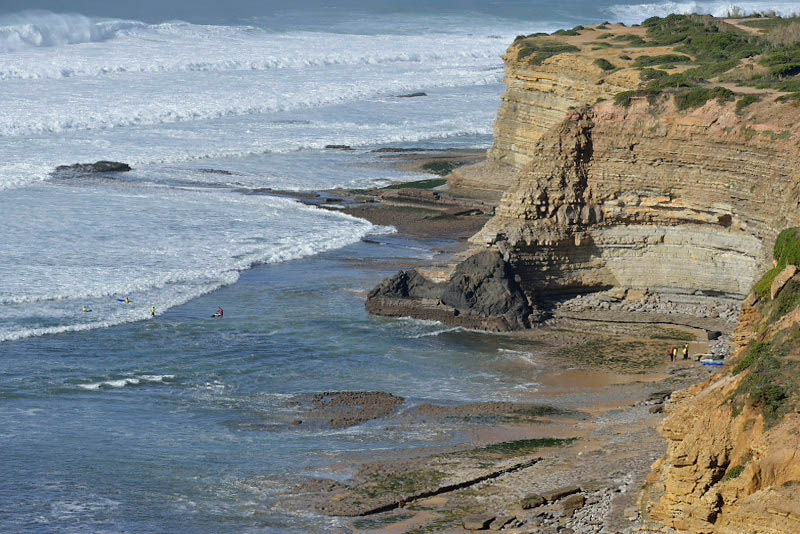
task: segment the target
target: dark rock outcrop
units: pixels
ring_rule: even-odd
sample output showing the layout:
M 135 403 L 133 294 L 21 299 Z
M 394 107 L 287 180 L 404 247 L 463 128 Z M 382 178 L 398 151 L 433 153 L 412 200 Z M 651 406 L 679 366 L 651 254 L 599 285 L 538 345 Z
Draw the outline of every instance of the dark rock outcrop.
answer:
M 430 281 L 416 271 L 402 271 L 383 282 L 369 293 L 366 303 L 367 310 L 372 314 L 398 317 L 405 316 L 428 320 L 435 320 L 449 325 L 494 331 L 516 330 L 531 327 L 531 317 L 535 312 L 515 278 L 509 266 L 497 251 L 487 250 L 474 255 L 459 264 L 450 280 L 440 283 Z
M 65 165 L 57 166 L 55 170 L 55 174 L 73 174 L 77 175 L 82 174 L 90 174 L 116 172 L 127 172 L 133 169 L 128 164 L 119 162 L 109 161 L 98 161 L 94 163 L 78 163 L 71 165 Z

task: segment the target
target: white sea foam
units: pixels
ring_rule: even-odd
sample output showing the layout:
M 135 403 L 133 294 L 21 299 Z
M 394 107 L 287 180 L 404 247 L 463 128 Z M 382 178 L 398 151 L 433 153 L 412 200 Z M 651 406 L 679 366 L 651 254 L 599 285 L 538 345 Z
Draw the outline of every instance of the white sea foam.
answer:
M 115 37 L 119 31 L 145 27 L 144 23 L 133 21 L 111 20 L 94 20 L 79 14 L 60 14 L 38 10 L 32 10 L 18 13 L 0 16 L 0 53 L 40 47 L 46 47 L 89 42 L 101 42 Z
M 689 14 L 694 13 L 709 14 L 723 18 L 733 12 L 735 8 L 739 8 L 746 14 L 773 11 L 782 16 L 788 16 L 800 12 L 800 2 L 740 1 L 733 2 L 719 1 L 695 1 L 681 2 L 669 1 L 664 2 L 635 4 L 631 5 L 619 4 L 609 7 L 608 11 L 620 21 L 630 24 L 639 23 L 650 17 L 657 16 L 663 17 L 673 14 Z
M 87 390 L 98 390 L 108 388 L 120 388 L 132 385 L 163 383 L 169 382 L 174 380 L 177 376 L 170 374 L 164 375 L 143 375 L 127 377 L 84 384 L 78 384 L 76 387 Z

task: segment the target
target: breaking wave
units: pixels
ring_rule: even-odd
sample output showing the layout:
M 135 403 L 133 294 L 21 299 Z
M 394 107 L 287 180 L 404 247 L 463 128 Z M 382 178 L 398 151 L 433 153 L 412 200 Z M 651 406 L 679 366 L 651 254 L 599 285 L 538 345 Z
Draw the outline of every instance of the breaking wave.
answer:
M 119 31 L 147 26 L 143 23 L 134 21 L 112 20 L 94 20 L 79 14 L 60 14 L 43 11 L 34 10 L 8 15 L 0 16 L 0 52 L 11 52 L 31 48 L 56 46 L 89 42 L 101 42 L 114 38 Z

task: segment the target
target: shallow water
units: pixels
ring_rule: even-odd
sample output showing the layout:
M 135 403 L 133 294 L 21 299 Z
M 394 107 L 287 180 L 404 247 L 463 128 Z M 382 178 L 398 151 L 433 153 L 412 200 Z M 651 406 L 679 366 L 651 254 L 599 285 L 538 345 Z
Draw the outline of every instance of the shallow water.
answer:
M 501 337 L 447 329 L 436 324 L 371 317 L 364 312 L 362 291 L 390 272 L 384 263 L 429 256 L 431 249 L 448 245 L 384 236 L 376 243 L 361 243 L 305 259 L 258 267 L 244 273 L 237 283 L 173 308 L 152 320 L 94 330 L 5 342 L 0 347 L 3 365 L 0 377 L 0 465 L 15 466 L 0 482 L 0 525 L 11 531 L 69 532 L 73 530 L 156 532 L 217 532 L 226 528 L 257 532 L 304 532 L 325 529 L 323 518 L 290 518 L 272 507 L 270 492 L 281 490 L 278 479 L 319 472 L 339 453 L 455 443 L 462 439 L 453 427 L 388 428 L 389 422 L 373 422 L 345 430 L 297 429 L 286 424 L 297 410 L 288 403 L 292 394 L 332 390 L 376 390 L 406 396 L 410 405 L 425 401 L 525 400 L 535 392 L 536 365 L 524 363 L 531 373 L 519 374 L 520 353 L 507 350 Z M 224 320 L 209 317 L 219 305 L 225 309 Z M 354 261 L 381 264 L 376 268 L 354 268 Z M 267 476 L 269 484 L 255 480 Z

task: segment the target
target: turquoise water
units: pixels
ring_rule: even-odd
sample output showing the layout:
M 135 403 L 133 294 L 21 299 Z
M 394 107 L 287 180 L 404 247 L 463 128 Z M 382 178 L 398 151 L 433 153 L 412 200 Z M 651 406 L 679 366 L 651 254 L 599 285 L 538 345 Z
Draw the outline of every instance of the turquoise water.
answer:
M 326 476 L 326 469 L 341 453 L 457 443 L 461 439 L 456 428 L 399 429 L 380 421 L 342 430 L 292 428 L 287 422 L 294 417 L 291 394 L 343 390 L 384 391 L 408 397 L 408 403 L 532 398 L 536 366 L 505 350 L 502 337 L 446 329 L 440 325 L 367 316 L 363 306 L 363 291 L 411 259 L 426 258 L 453 243 L 411 240 L 396 236 L 379 236 L 376 243 L 364 242 L 309 258 L 255 268 L 244 273 L 237 283 L 173 308 L 152 320 L 93 330 L 0 343 L 0 465 L 6 466 L 0 481 L 0 531 L 9 532 L 308 532 L 336 529 L 336 521 L 312 516 L 292 516 L 275 506 L 273 495 L 298 476 Z M 209 317 L 220 305 L 226 310 L 224 320 Z

